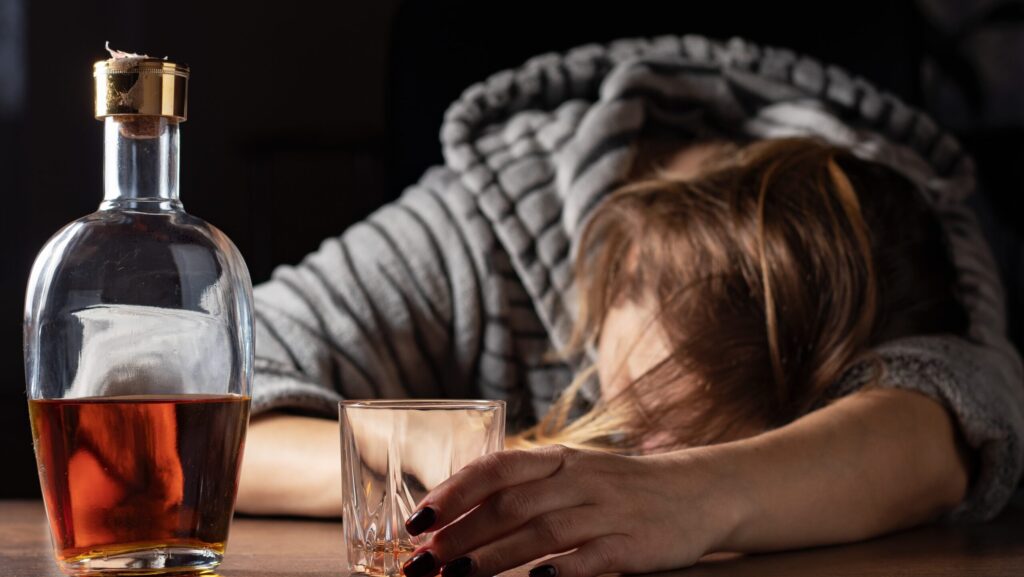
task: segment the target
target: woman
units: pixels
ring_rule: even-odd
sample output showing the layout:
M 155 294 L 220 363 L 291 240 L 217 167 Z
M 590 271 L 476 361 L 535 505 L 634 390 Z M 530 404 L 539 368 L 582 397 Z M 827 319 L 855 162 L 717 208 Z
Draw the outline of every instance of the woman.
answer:
M 478 504 L 481 508 L 434 535 L 405 568 L 409 577 L 491 574 L 551 553 L 571 551 L 534 569 L 536 575 L 578 577 L 612 571 L 649 571 L 687 565 L 710 551 L 762 551 L 860 539 L 937 518 L 990 518 L 1005 504 L 1020 476 L 1024 427 L 1020 361 L 1003 334 L 1003 303 L 987 250 L 962 202 L 972 185 L 971 162 L 930 120 L 867 84 L 787 52 L 689 37 L 628 41 L 540 57 L 471 88 L 450 108 L 442 134 L 447 166 L 430 171 L 402 197 L 258 289 L 256 409 L 238 501 L 243 512 L 338 515 L 337 424 L 329 420 L 340 397 L 488 397 L 508 399 L 515 429 L 540 421 L 517 438 L 520 445 L 562 445 L 500 454 L 480 460 L 432 491 L 409 521 L 410 532 L 440 529 Z M 758 142 L 793 135 L 818 139 Z M 569 356 L 553 361 L 551 346 Z

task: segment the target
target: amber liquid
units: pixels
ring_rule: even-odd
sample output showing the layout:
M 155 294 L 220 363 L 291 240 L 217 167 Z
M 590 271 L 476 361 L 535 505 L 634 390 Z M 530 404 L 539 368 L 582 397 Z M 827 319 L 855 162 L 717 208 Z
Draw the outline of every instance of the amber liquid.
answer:
M 154 547 L 180 547 L 203 548 L 222 554 L 235 501 L 240 463 L 249 410 L 249 398 L 237 396 L 186 395 L 178 397 L 140 396 L 29 401 L 40 480 L 59 561 L 89 558 Z
M 362 563 L 355 563 L 352 568 L 353 575 L 381 576 L 398 574 L 403 564 L 411 557 L 416 547 L 406 540 L 398 541 L 377 540 L 369 547 L 360 544 L 355 547 L 361 553 L 356 557 L 366 561 Z

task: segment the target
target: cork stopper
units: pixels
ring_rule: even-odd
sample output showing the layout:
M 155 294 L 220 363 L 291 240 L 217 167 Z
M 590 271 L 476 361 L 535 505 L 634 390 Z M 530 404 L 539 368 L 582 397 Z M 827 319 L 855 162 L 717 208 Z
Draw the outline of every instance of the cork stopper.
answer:
M 187 85 L 189 74 L 189 66 L 143 55 L 112 50 L 107 42 L 107 49 L 112 58 L 94 63 L 94 75 L 96 91 L 95 106 L 95 117 L 100 119 L 110 116 L 118 117 L 144 124 L 153 124 L 142 120 L 148 118 L 157 119 L 163 117 L 178 123 L 187 119 Z

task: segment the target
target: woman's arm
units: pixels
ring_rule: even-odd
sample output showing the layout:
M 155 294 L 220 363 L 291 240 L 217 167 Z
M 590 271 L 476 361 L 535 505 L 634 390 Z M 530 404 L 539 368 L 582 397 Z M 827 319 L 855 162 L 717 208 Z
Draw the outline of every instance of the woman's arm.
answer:
M 342 514 L 340 429 L 337 420 L 273 413 L 255 417 L 249 428 L 238 493 L 237 507 L 240 512 L 261 515 L 297 515 L 319 517 L 338 517 Z M 450 472 L 448 461 L 436 458 L 446 450 L 464 454 L 480 453 L 475 436 L 458 436 L 458 431 L 474 426 L 473 417 L 465 412 L 447 411 L 443 415 L 435 412 L 412 412 L 405 417 L 409 427 L 422 432 L 415 443 L 403 445 L 401 458 L 404 472 L 412 475 L 429 489 L 444 481 Z M 390 422 L 364 421 L 349 423 L 358 427 L 357 441 L 364 447 L 359 451 L 364 460 L 363 465 L 383 474 L 387 465 L 387 451 L 379 449 L 387 446 L 391 432 Z
M 254 418 L 249 427 L 240 477 L 236 508 L 239 512 L 257 515 L 297 515 L 317 517 L 339 517 L 342 511 L 340 477 L 340 438 L 338 422 L 326 419 L 271 413 Z
M 859 540 L 929 521 L 955 506 L 964 497 L 968 482 L 968 462 L 948 412 L 934 400 L 917 393 L 892 389 L 868 389 L 844 398 L 789 425 L 746 440 L 704 449 L 720 478 L 730 485 L 728 493 L 741 503 L 742 514 L 719 549 L 738 551 L 766 551 Z
M 705 554 L 718 551 L 768 551 L 858 540 L 925 522 L 950 509 L 964 496 L 969 469 L 950 417 L 940 404 L 920 394 L 897 390 L 866 390 L 857 392 L 775 431 L 725 444 L 639 458 L 550 448 L 533 451 L 507 451 L 479 459 L 428 494 L 420 507 L 434 509 L 436 521 L 428 529 L 442 528 L 480 504 L 474 511 L 434 535 L 410 563 L 409 577 L 424 577 L 416 568 L 441 565 L 468 554 L 473 571 L 465 575 L 492 574 L 552 553 L 577 550 L 547 561 L 560 577 L 586 577 L 607 572 L 647 572 L 689 565 Z
M 252 423 L 243 462 L 237 508 L 244 513 L 334 516 L 341 514 L 337 402 L 343 398 L 478 397 L 483 392 L 471 378 L 482 338 L 483 250 L 492 243 L 489 228 L 467 225 L 470 198 L 449 169 L 431 169 L 398 200 L 386 205 L 338 237 L 325 240 L 320 248 L 295 265 L 277 267 L 271 280 L 255 287 L 255 350 Z M 263 415 L 281 409 L 328 418 Z

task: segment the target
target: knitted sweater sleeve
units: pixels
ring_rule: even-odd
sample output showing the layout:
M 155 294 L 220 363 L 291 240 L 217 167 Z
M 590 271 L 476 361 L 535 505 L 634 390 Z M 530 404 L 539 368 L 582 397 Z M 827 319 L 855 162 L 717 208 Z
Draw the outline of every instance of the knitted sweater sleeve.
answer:
M 269 281 L 255 287 L 255 374 L 253 390 L 253 410 L 287 409 L 328 416 L 337 414 L 336 401 L 345 398 L 445 397 L 467 395 L 481 332 L 481 294 L 477 244 L 465 220 L 464 198 L 450 170 L 435 168 L 397 199 L 337 237 L 327 239 L 298 265 L 277 267 Z

